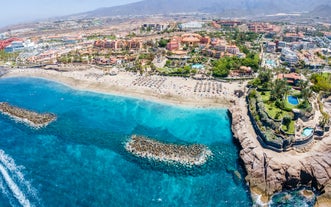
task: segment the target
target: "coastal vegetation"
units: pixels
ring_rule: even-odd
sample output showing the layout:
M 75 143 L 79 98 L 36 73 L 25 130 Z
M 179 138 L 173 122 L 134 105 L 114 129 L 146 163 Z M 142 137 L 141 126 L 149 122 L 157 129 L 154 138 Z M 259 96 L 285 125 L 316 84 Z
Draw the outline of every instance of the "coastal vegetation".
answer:
M 248 97 L 249 101 L 249 109 L 259 129 L 263 134 L 263 138 L 268 142 L 279 144 L 285 142 L 291 144 L 295 135 L 296 129 L 295 125 L 296 121 L 296 117 L 294 111 L 295 110 L 302 116 L 308 115 L 309 117 L 312 112 L 312 106 L 309 99 L 312 95 L 312 90 L 309 85 L 309 82 L 301 80 L 296 83 L 297 90 L 292 89 L 293 85 L 289 85 L 285 79 L 278 79 L 272 80 L 272 72 L 269 70 L 261 70 L 257 78 L 256 78 L 250 82 L 250 85 L 254 87 L 250 92 Z M 288 101 L 290 96 L 298 100 L 298 103 L 294 105 Z
M 213 62 L 213 66 L 212 70 L 213 76 L 218 77 L 227 77 L 232 69 L 233 70 L 240 68 L 242 66 L 252 67 L 253 71 L 257 71 L 259 67 L 259 58 L 258 54 L 254 53 L 250 53 L 245 57 L 247 58 L 231 57 L 226 57 L 220 58 L 220 59 Z
M 316 74 L 312 74 L 310 78 L 311 82 L 315 85 L 311 88 L 316 92 L 318 92 L 322 91 L 326 92 L 331 93 L 331 74 L 329 73 L 324 73 L 318 74 L 314 73 Z
M 19 52 L 8 53 L 3 50 L 0 50 L 0 63 L 1 61 L 6 62 L 11 61 L 15 61 L 18 56 L 19 56 Z
M 187 65 L 187 66 L 176 68 L 160 68 L 156 70 L 162 75 L 169 76 L 176 76 L 189 77 L 191 73 L 192 74 L 195 74 L 196 72 L 196 70 L 191 68 L 191 67 Z

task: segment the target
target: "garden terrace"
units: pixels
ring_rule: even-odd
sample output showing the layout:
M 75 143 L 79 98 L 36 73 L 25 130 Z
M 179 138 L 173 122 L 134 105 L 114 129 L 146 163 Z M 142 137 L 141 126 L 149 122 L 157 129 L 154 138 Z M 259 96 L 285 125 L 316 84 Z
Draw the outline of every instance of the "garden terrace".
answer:
M 252 91 L 251 89 L 247 98 L 248 106 L 248 110 L 251 121 L 260 141 L 262 141 L 261 144 L 266 147 L 271 148 L 277 151 L 282 151 L 284 146 L 284 141 L 283 137 L 279 136 L 276 135 L 275 130 L 280 127 L 280 123 L 278 123 L 272 120 L 267 114 L 264 109 L 262 98 L 254 88 Z
M 251 118 L 254 128 L 257 133 L 259 140 L 263 142 L 264 145 L 277 151 L 281 151 L 289 149 L 292 146 L 299 146 L 307 143 L 311 141 L 314 135 L 304 136 L 302 134 L 302 130 L 305 125 L 300 120 L 301 126 L 296 130 L 297 125 L 296 120 L 299 117 L 304 118 L 307 110 L 311 112 L 311 105 L 306 106 L 307 102 L 301 101 L 301 103 L 295 106 L 287 102 L 287 98 L 283 98 L 282 100 L 278 100 L 272 101 L 270 97 L 271 95 L 271 91 L 259 91 L 254 89 L 249 92 L 247 100 L 249 109 L 249 114 Z M 299 94 L 292 94 L 298 97 L 302 96 Z M 316 127 L 314 125 L 309 127 Z

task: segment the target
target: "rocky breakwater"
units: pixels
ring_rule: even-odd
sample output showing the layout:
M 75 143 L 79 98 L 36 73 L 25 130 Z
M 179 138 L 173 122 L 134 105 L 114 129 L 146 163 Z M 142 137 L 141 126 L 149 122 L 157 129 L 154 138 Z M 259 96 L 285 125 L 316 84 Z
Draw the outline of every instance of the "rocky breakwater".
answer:
M 258 201 L 259 206 L 266 206 L 273 194 L 286 189 L 294 189 L 303 186 L 311 187 L 320 193 L 317 198 L 316 206 L 331 206 L 331 184 L 330 180 L 331 176 L 331 136 L 326 137 L 321 141 L 316 141 L 308 146 L 305 152 L 293 150 L 285 152 L 277 152 L 264 148 L 258 140 L 250 121 L 244 101 L 240 105 L 232 106 L 229 110 L 232 115 L 232 129 L 235 139 L 237 139 L 241 146 L 240 156 L 247 172 L 246 180 L 250 187 L 253 200 Z
M 19 122 L 22 122 L 32 127 L 37 128 L 43 127 L 48 125 L 50 123 L 56 119 L 56 115 L 49 113 L 44 113 L 42 114 L 32 111 L 13 106 L 8 103 L 4 102 L 0 102 L 0 111 L 1 113 L 10 117 Z
M 185 166 L 190 166 L 201 165 L 205 164 L 210 156 L 212 156 L 212 152 L 205 146 L 200 144 L 184 145 L 178 145 L 174 144 L 164 143 L 142 136 L 132 135 L 131 137 L 125 145 L 125 149 L 130 153 L 138 157 L 145 158 L 158 161 L 184 165 Z

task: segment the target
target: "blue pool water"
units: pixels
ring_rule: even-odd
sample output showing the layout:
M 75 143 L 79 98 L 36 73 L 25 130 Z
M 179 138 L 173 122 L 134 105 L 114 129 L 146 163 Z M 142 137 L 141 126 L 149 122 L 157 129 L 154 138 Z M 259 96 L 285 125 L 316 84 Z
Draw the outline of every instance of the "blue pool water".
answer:
M 272 67 L 276 67 L 276 64 L 274 60 L 268 59 L 264 62 L 266 62 L 266 64 Z
M 193 64 L 192 67 L 192 69 L 200 69 L 204 68 L 204 65 L 200 64 Z
M 14 105 L 41 112 L 51 112 L 57 114 L 58 119 L 45 128 L 35 131 L 0 114 L 0 206 L 28 206 L 28 205 L 53 207 L 64 206 L 113 206 L 144 206 L 197 206 L 244 207 L 252 205 L 248 190 L 243 179 L 239 178 L 234 172 L 238 170 L 242 177 L 246 176 L 238 163 L 238 150 L 233 143 L 229 118 L 225 109 L 197 109 L 164 105 L 137 99 L 77 91 L 56 83 L 40 79 L 13 78 L 9 79 L 0 79 L 0 101 L 7 101 Z M 149 136 L 162 141 L 178 143 L 201 143 L 207 145 L 214 154 L 213 159 L 201 167 L 190 169 L 137 159 L 124 151 L 123 144 L 131 134 L 139 134 Z
M 299 101 L 297 97 L 293 96 L 288 96 L 288 102 L 293 105 L 298 105 L 299 103 Z
M 304 128 L 302 132 L 302 135 L 306 137 L 311 136 L 309 135 L 313 135 L 311 134 L 315 131 L 314 130 L 313 128 Z

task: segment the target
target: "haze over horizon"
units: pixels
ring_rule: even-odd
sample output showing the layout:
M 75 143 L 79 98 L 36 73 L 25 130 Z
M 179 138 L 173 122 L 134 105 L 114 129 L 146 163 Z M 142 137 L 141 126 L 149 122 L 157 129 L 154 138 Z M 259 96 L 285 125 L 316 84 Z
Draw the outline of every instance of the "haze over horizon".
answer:
M 137 2 L 141 0 L 92 0 L 56 0 L 58 1 L 50 0 L 43 0 L 41 4 L 41 0 L 12 0 L 10 1 L 5 1 L 1 2 L 1 7 L 3 8 L 2 13 L 0 17 L 0 27 L 4 27 L 13 24 L 21 23 L 38 20 L 38 19 L 49 18 L 60 16 L 69 15 L 93 10 L 104 7 L 108 7 L 129 4 L 127 3 Z

